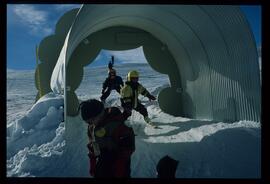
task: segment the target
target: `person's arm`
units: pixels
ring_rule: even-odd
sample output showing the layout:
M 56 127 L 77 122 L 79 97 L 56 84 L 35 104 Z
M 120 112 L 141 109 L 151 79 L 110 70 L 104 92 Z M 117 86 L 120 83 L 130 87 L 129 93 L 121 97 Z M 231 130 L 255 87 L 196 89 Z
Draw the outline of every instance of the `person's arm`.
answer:
M 124 85 L 122 78 L 119 76 L 120 80 L 119 78 L 120 82 L 120 87 L 122 88 Z
M 139 85 L 139 93 L 144 96 L 148 98 L 150 99 L 148 100 L 156 100 L 156 97 L 150 94 L 150 92 L 140 84 Z
M 106 108 L 106 110 L 108 113 L 108 117 L 117 117 L 117 120 L 118 119 L 122 119 L 120 118 L 118 118 L 119 117 L 120 117 L 122 113 L 121 112 L 119 109 L 120 108 L 114 107 L 108 107 L 110 108 Z
M 114 68 L 113 67 L 112 63 L 110 62 L 109 61 L 108 68 L 110 69 Z
M 93 130 L 88 126 L 88 132 L 87 130 L 89 141 L 89 143 L 87 145 L 88 151 L 88 155 L 90 164 L 90 168 L 89 173 L 91 176 L 94 176 L 96 171 L 96 157 L 94 153 L 92 142 L 93 141 L 92 138 L 91 132 Z
M 131 157 L 132 154 L 135 150 L 135 137 L 134 132 L 132 128 L 128 127 L 124 124 L 123 124 L 119 126 L 116 133 L 118 134 L 119 150 L 118 156 L 115 163 L 115 177 L 125 177 L 127 166 L 131 167 L 130 166 L 129 164 Z
M 111 61 L 109 61 L 108 66 L 109 69 L 112 69 L 114 64 L 114 56 L 112 56 L 111 59 Z
M 107 77 L 103 83 L 102 88 L 102 94 L 103 94 L 108 86 L 108 79 Z
M 87 145 L 89 151 L 88 154 L 90 164 L 90 168 L 89 173 L 91 176 L 94 176 L 96 171 L 96 156 L 94 154 L 93 148 L 90 143 Z

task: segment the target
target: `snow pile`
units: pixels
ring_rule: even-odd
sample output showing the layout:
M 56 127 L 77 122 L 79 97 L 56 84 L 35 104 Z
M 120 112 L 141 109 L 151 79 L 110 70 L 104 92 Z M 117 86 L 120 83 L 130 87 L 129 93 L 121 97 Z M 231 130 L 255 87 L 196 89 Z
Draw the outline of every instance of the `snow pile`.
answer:
M 45 159 L 54 156 L 58 156 L 62 154 L 65 143 L 63 136 L 65 129 L 63 119 L 63 96 L 57 96 L 51 93 L 49 93 L 41 98 L 27 113 L 24 117 L 13 123 L 10 123 L 7 128 L 7 159 L 8 157 L 7 166 L 7 176 L 32 176 L 35 172 L 39 172 L 43 170 L 52 165 L 52 163 Z M 35 171 L 33 172 L 28 172 L 26 171 Z

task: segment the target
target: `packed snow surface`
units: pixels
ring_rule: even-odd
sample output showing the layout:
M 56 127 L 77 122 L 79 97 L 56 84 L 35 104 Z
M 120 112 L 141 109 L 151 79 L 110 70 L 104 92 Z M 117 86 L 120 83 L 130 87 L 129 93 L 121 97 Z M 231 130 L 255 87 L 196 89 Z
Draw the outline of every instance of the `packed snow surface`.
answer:
M 133 127 L 136 137 L 136 151 L 132 154 L 131 177 L 142 178 L 156 178 L 156 165 L 163 156 L 167 155 L 179 161 L 176 174 L 176 178 L 259 178 L 261 174 L 261 123 L 243 120 L 236 122 L 222 122 L 210 120 L 198 120 L 181 117 L 175 117 L 161 111 L 156 101 L 149 102 L 147 98 L 140 97 L 141 101 L 147 108 L 150 118 L 158 127 L 157 129 L 147 126 L 138 112 L 133 111 L 133 115 L 126 121 L 127 126 Z M 7 75 L 7 177 L 90 177 L 88 173 L 89 165 L 86 146 L 87 142 L 86 125 L 79 117 L 67 117 L 67 122 L 63 122 L 63 96 L 50 93 L 44 96 L 35 103 L 37 91 L 34 82 L 34 71 L 24 71 L 8 70 Z M 155 72 L 146 64 L 124 64 L 115 66 L 117 73 L 125 80 L 129 70 L 137 69 L 140 73 L 140 82 L 153 94 L 157 96 L 160 90 L 170 85 L 168 76 Z M 107 76 L 107 67 L 98 67 L 92 68 L 86 67 L 84 73 L 84 78 L 76 93 L 81 101 L 91 98 L 99 99 L 102 88 L 102 83 Z M 107 100 L 107 106 L 120 106 L 119 95 L 114 90 Z

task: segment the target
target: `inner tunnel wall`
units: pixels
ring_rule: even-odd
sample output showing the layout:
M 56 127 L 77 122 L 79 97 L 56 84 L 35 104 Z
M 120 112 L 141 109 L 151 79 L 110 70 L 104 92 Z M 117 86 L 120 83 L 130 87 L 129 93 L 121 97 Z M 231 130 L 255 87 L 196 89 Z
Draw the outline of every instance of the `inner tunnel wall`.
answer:
M 73 61 L 72 57 L 79 53 L 79 48 L 85 38 L 99 31 L 107 28 L 120 26 L 137 28 L 146 32 L 159 40 L 163 49 L 165 48 L 172 57 L 176 71 L 169 71 L 170 80 L 177 82 L 169 88 L 162 91 L 159 96 L 159 101 L 161 108 L 171 114 L 193 118 L 201 118 L 232 121 L 241 120 L 249 120 L 260 121 L 260 87 L 258 57 L 255 42 L 247 21 L 238 7 L 229 5 L 206 5 L 202 6 L 192 5 L 156 5 L 152 6 L 144 5 L 84 5 L 79 11 L 71 28 L 65 55 L 67 67 L 72 69 L 72 66 L 82 65 L 84 61 L 80 60 Z M 68 98 L 68 106 L 75 100 L 74 91 L 77 87 L 80 81 L 73 85 L 68 78 L 72 78 L 69 71 L 67 71 L 67 86 L 70 92 L 74 98 Z M 176 103 L 170 103 L 166 104 L 166 99 L 170 99 L 170 97 L 175 97 L 180 100 Z M 145 51 L 146 58 L 151 58 L 151 48 L 146 48 Z M 150 60 L 150 66 L 162 73 L 160 68 L 153 65 Z M 95 49 L 93 53 L 99 52 Z M 169 112 L 168 108 L 173 109 Z

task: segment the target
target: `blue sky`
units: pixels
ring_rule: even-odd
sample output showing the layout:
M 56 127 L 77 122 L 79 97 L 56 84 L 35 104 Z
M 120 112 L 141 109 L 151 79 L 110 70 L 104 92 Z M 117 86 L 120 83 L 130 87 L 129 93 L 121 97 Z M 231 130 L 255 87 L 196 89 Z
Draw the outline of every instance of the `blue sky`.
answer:
M 258 6 L 247 5 L 243 6 L 240 6 L 241 10 L 243 11 L 246 16 L 248 20 L 252 30 L 255 37 L 256 42 L 257 46 L 261 46 L 261 29 L 262 25 L 261 18 L 261 6 Z
M 17 69 L 24 70 L 35 69 L 36 65 L 35 50 L 36 45 L 38 45 L 42 39 L 54 32 L 55 25 L 59 18 L 67 11 L 74 8 L 78 8 L 81 6 L 78 4 L 47 4 L 8 4 L 7 7 L 7 69 Z M 240 6 L 241 9 L 245 14 L 248 20 L 254 34 L 257 46 L 261 46 L 261 6 L 250 6 L 246 5 L 244 6 Z M 110 55 L 104 53 L 99 56 L 99 59 L 109 60 Z

